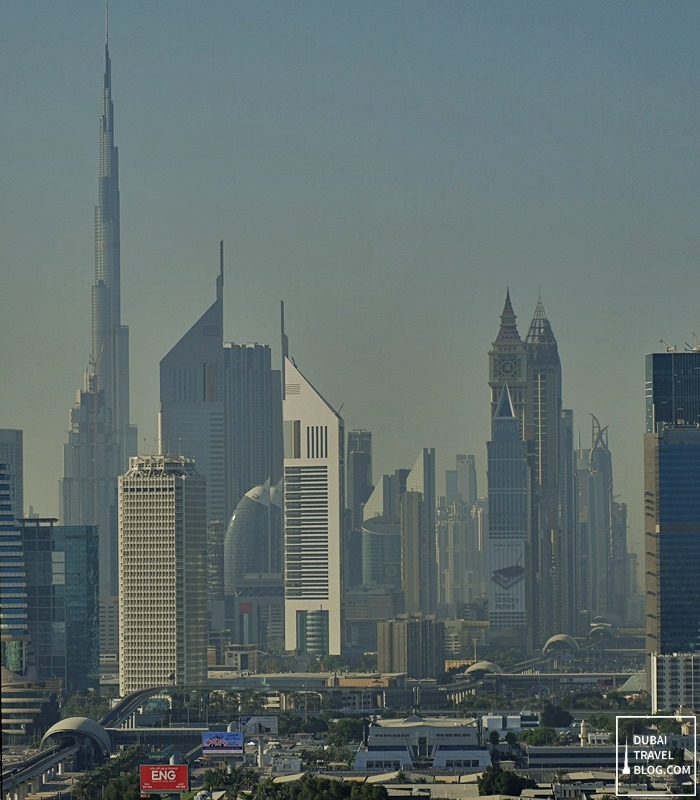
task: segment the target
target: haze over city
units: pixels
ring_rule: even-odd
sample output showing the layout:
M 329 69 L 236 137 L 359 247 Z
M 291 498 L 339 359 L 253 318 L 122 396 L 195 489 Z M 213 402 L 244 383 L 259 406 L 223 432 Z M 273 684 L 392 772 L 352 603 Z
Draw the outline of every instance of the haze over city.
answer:
M 301 369 L 346 419 L 346 427 L 373 431 L 375 477 L 412 463 L 420 447 L 435 446 L 438 458 L 438 493 L 456 452 L 476 453 L 484 495 L 485 442 L 489 437 L 488 351 L 495 338 L 507 286 L 523 337 L 540 294 L 562 355 L 564 407 L 573 408 L 584 445 L 589 444 L 591 411 L 609 431 L 617 494 L 630 505 L 630 544 L 640 542 L 645 353 L 690 342 L 697 327 L 698 89 L 698 9 L 696 3 L 415 3 L 139 3 L 123 1 L 110 4 L 110 45 L 121 181 L 122 315 L 131 337 L 131 420 L 139 426 L 139 451 L 154 452 L 159 361 L 214 299 L 219 239 L 226 240 L 224 339 L 270 343 L 279 361 L 279 299 L 285 300 L 290 349 Z M 2 425 L 25 430 L 25 503 L 43 515 L 56 515 L 68 412 L 88 363 L 99 103 L 103 45 L 103 3 L 6 4 L 1 13 L 0 83 L 4 100 L 2 166 L 6 189 L 3 206 Z

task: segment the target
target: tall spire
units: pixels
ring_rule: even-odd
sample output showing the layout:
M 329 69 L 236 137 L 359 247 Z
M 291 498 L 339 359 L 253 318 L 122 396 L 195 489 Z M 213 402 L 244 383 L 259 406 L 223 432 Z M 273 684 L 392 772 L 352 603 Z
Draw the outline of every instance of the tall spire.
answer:
M 546 315 L 540 294 L 537 302 L 535 311 L 526 338 L 526 342 L 533 344 L 556 344 L 551 325 Z
M 496 339 L 496 343 L 513 342 L 519 342 L 521 341 L 516 322 L 517 318 L 513 310 L 509 293 L 509 289 L 507 289 L 506 297 L 503 311 L 501 315 L 501 324 L 498 335 Z
M 100 591 L 101 603 L 118 594 L 117 566 L 116 491 L 118 476 L 127 470 L 128 459 L 136 453 L 137 431 L 129 422 L 129 330 L 121 322 L 120 291 L 120 204 L 118 174 L 118 152 L 114 142 L 114 108 L 112 98 L 108 5 L 105 1 L 105 55 L 99 125 L 98 197 L 94 212 L 94 282 L 92 288 L 92 349 L 84 386 L 71 413 L 71 424 L 64 450 L 64 477 L 61 483 L 60 504 L 62 522 L 67 525 L 99 525 Z

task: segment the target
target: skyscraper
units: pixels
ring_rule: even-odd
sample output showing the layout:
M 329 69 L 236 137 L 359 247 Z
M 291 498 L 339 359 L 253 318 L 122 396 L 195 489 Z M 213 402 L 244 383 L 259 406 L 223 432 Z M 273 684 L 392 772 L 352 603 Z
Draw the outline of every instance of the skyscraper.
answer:
M 285 634 L 286 649 L 316 656 L 341 653 L 343 622 L 343 570 L 342 559 L 344 495 L 344 422 L 338 413 L 307 380 L 287 354 L 286 337 L 283 330 L 284 395 L 283 404 L 285 449 L 284 472 Z
M 406 494 L 401 497 L 402 571 L 404 578 L 403 587 L 406 612 L 417 612 L 432 614 L 437 611 L 438 595 L 436 522 L 437 510 L 435 488 L 435 448 L 423 448 L 406 478 Z
M 18 518 L 23 516 L 24 510 L 23 485 L 23 431 L 12 429 L 0 429 L 0 463 L 4 463 L 9 471 L 10 482 L 14 514 Z
M 282 489 L 280 484 L 272 487 L 267 483 L 249 490 L 239 502 L 230 521 L 224 540 L 224 586 L 227 626 L 231 633 L 232 641 L 241 644 L 256 644 L 263 649 L 283 649 L 284 599 L 282 553 Z
M 0 570 L 0 663 L 2 667 L 20 675 L 26 674 L 29 664 L 29 632 L 28 628 L 26 574 L 22 541 L 15 517 L 11 477 L 7 465 L 0 463 L 0 546 L 2 554 L 2 570 Z
M 508 384 L 504 384 L 492 422 L 492 440 L 487 443 L 488 463 L 489 546 L 490 554 L 489 615 L 494 639 L 510 645 L 531 648 L 533 631 L 532 617 L 535 612 L 531 588 L 534 577 L 531 560 L 531 547 L 529 535 L 530 519 L 530 476 L 527 457 L 527 446 L 520 436 L 518 419 L 511 400 Z
M 647 652 L 663 655 L 689 653 L 700 651 L 700 586 L 697 580 L 697 566 L 700 561 L 700 494 L 697 489 L 700 478 L 700 350 L 646 355 L 647 381 L 647 430 L 644 440 L 644 482 L 647 621 Z
M 561 528 L 559 516 L 561 439 L 560 426 L 562 407 L 562 375 L 557 343 L 539 297 L 525 341 L 528 354 L 529 388 L 527 436 L 531 467 L 533 496 L 531 506 L 537 548 L 534 554 L 539 578 L 537 596 L 538 606 L 535 616 L 538 623 L 538 641 L 565 629 L 563 616 L 568 618 L 568 609 L 562 583 L 568 543 Z
M 498 334 L 489 353 L 489 376 L 491 416 L 493 420 L 500 398 L 503 387 L 507 382 L 514 411 L 519 421 L 521 435 L 523 439 L 527 439 L 529 419 L 526 412 L 530 388 L 529 384 L 527 348 L 520 336 L 517 326 L 517 318 L 513 310 L 509 292 L 507 291 L 504 307 L 500 317 L 501 322 Z
M 95 526 L 57 526 L 52 518 L 31 517 L 19 520 L 26 573 L 28 625 L 37 680 L 60 678 L 67 694 L 99 687 L 98 544 L 98 532 Z
M 240 344 L 223 342 L 223 242 L 221 242 L 215 301 L 160 361 L 161 452 L 185 455 L 194 458 L 198 472 L 207 480 L 207 521 L 220 520 L 224 530 L 236 506 L 248 490 L 270 479 L 274 485 L 280 480 L 282 467 L 280 373 L 271 369 L 271 348 L 255 343 Z
M 100 600 L 107 603 L 118 593 L 117 570 L 117 478 L 126 469 L 128 458 L 136 452 L 137 432 L 129 421 L 129 360 L 128 329 L 121 321 L 120 228 L 120 208 L 117 148 L 114 143 L 114 107 L 112 99 L 111 65 L 108 36 L 105 40 L 105 64 L 102 87 L 102 109 L 99 128 L 99 178 L 98 203 L 95 209 L 95 279 L 92 289 L 92 350 L 82 389 L 78 391 L 76 405 L 71 409 L 68 440 L 64 447 L 64 472 L 59 499 L 61 520 L 66 525 L 97 525 L 99 529 L 100 577 Z
M 205 480 L 196 472 L 193 462 L 186 457 L 157 455 L 131 458 L 129 470 L 119 479 L 119 648 L 120 652 L 119 675 L 121 695 L 148 687 L 175 684 L 181 687 L 202 686 L 206 680 L 207 659 L 206 593 L 207 589 Z
M 161 453 L 185 456 L 194 460 L 198 473 L 207 480 L 206 515 L 207 522 L 228 520 L 226 513 L 224 363 L 223 338 L 223 242 L 221 242 L 219 268 L 216 284 L 216 297 L 211 305 L 171 349 L 160 363 L 161 440 L 158 445 Z

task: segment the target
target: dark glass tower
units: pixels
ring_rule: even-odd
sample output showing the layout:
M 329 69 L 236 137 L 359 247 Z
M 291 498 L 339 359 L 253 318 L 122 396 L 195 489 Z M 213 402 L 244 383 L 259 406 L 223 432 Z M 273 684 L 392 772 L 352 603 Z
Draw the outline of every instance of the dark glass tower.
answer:
M 670 654 L 700 651 L 700 584 L 696 576 L 700 559 L 700 429 L 700 351 L 647 355 L 647 431 L 644 444 L 645 484 L 645 526 L 647 629 L 647 649 L 649 653 Z
M 54 519 L 33 517 L 19 520 L 26 569 L 28 624 L 38 680 L 61 678 L 66 694 L 98 687 L 99 674 L 98 599 L 97 591 L 98 563 L 98 532 L 94 526 L 57 526 Z
M 532 617 L 535 612 L 531 588 L 533 576 L 529 538 L 529 474 L 526 443 L 520 438 L 518 419 L 506 384 L 503 388 L 492 422 L 492 440 L 487 443 L 488 465 L 489 540 L 490 546 L 489 615 L 494 639 L 509 645 L 528 648 L 532 645 L 529 639 L 533 631 Z
M 137 431 L 129 422 L 129 361 L 128 328 L 121 323 L 120 277 L 120 204 L 117 148 L 114 143 L 114 107 L 112 99 L 111 64 L 107 35 L 105 45 L 105 64 L 102 86 L 102 108 L 99 127 L 99 166 L 98 203 L 95 209 L 95 278 L 92 290 L 92 350 L 82 389 L 78 391 L 76 405 L 71 409 L 68 440 L 64 447 L 64 473 L 60 494 L 60 515 L 64 525 L 98 525 L 100 566 L 99 591 L 102 605 L 108 605 L 118 593 L 117 564 L 117 477 L 127 469 L 129 457 L 136 453 Z

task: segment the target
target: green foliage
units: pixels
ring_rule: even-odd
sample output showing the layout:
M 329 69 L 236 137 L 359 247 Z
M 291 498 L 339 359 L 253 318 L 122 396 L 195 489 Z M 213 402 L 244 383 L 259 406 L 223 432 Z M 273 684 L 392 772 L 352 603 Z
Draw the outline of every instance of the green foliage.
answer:
M 102 800 L 137 800 L 141 797 L 140 786 L 140 780 L 138 775 L 123 775 L 112 780 L 106 787 L 102 795 Z
M 105 715 L 109 709 L 109 702 L 108 698 L 100 696 L 97 692 L 91 691 L 82 692 L 78 691 L 69 697 L 66 701 L 61 712 L 63 718 L 74 717 L 85 717 L 93 719 L 97 721 Z
M 555 729 L 548 727 L 539 727 L 533 729 L 522 731 L 518 737 L 520 742 L 534 746 L 540 746 L 551 745 L 557 742 L 558 738 Z
M 123 773 L 133 773 L 139 765 L 147 760 L 146 749 L 141 745 L 134 745 L 121 753 L 117 758 L 110 759 L 96 770 L 81 776 L 75 783 L 72 790 L 73 795 L 76 800 L 93 800 L 101 796 L 111 784 L 120 780 Z
M 499 794 L 515 796 L 520 796 L 521 792 L 526 788 L 536 788 L 536 783 L 531 779 L 519 776 L 517 773 L 502 769 L 498 766 L 489 766 L 477 779 L 479 795 L 492 795 Z
M 681 734 L 682 724 L 674 719 L 662 719 L 655 722 L 655 726 L 660 733 L 669 734 Z
M 550 703 L 546 703 L 543 709 L 541 717 L 541 724 L 546 727 L 556 728 L 557 727 L 568 727 L 574 719 L 571 714 L 557 705 L 553 705 Z
M 363 733 L 363 719 L 359 717 L 347 717 L 339 719 L 329 724 L 329 741 L 331 744 L 344 745 L 361 740 Z

